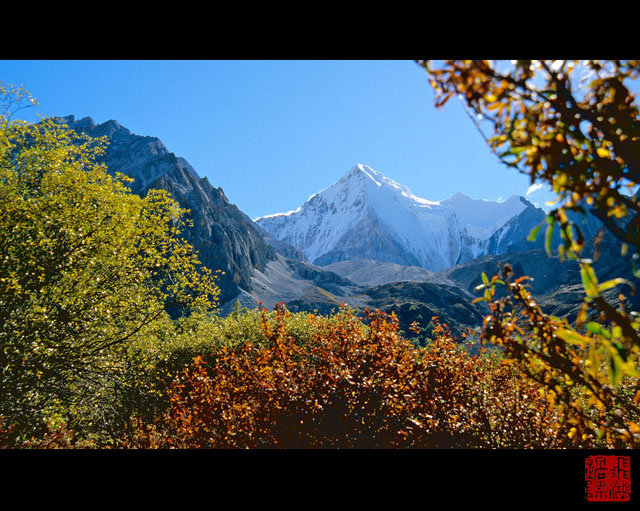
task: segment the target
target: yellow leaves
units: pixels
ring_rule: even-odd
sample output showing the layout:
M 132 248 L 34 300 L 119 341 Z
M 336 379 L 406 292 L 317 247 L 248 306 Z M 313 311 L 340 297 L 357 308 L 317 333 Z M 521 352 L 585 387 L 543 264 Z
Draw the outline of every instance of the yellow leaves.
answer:
M 47 119 L 37 124 L 20 124 L 0 127 L 0 147 L 15 147 L 11 154 L 0 150 L 0 194 L 4 211 L 0 218 L 0 244 L 4 248 L 0 260 L 0 289 L 3 309 L 10 313 L 13 322 L 2 325 L 0 343 L 8 336 L 16 346 L 5 366 L 5 381 L 40 381 L 38 388 L 43 404 L 58 380 L 68 381 L 64 373 L 68 367 L 76 368 L 81 381 L 121 381 L 124 362 L 122 355 L 123 346 L 139 342 L 152 332 L 166 330 L 165 302 L 169 300 L 193 312 L 196 306 L 210 309 L 218 291 L 205 270 L 201 271 L 191 248 L 179 235 L 173 224 L 178 223 L 181 212 L 167 195 L 150 193 L 145 200 L 131 193 L 123 184 L 128 181 L 122 175 L 112 178 L 105 167 L 94 162 L 102 149 L 100 142 L 88 141 Z M 90 393 L 75 381 L 63 390 L 69 398 L 85 400 Z M 32 352 L 28 363 L 14 363 L 31 345 L 43 346 Z M 26 387 L 15 395 L 16 402 L 24 401 L 29 393 Z M 131 386 L 140 386 L 140 380 L 132 376 Z M 131 364 L 133 370 L 142 371 L 138 364 Z M 54 366 L 43 373 L 40 367 Z
M 598 285 L 597 288 L 598 292 L 601 293 L 618 285 L 625 284 L 630 284 L 630 283 L 627 279 L 621 278 L 615 278 L 607 281 Z
M 587 316 L 588 304 L 584 303 L 581 306 L 576 318 L 576 326 L 577 328 L 581 328 L 584 323 L 586 322 L 587 318 Z
M 571 330 L 564 328 L 558 328 L 555 333 L 559 337 L 565 341 L 571 344 L 580 346 L 584 346 L 589 342 L 589 338 L 583 336 L 573 330 Z
M 435 67 L 423 62 L 433 84 L 437 84 L 441 96 L 458 93 L 469 108 L 493 122 L 494 132 L 489 143 L 505 164 L 530 175 L 532 179 L 545 181 L 566 199 L 571 193 L 573 207 L 585 199 L 603 215 L 621 219 L 630 214 L 640 215 L 640 205 L 621 207 L 622 200 L 593 201 L 602 190 L 617 190 L 633 181 L 633 190 L 638 185 L 637 166 L 633 155 L 638 154 L 640 139 L 636 131 L 640 118 L 636 104 L 626 82 L 631 61 L 612 61 L 598 63 L 599 69 L 606 68 L 612 76 L 578 84 L 579 76 L 571 72 L 579 66 L 575 61 L 557 62 L 552 61 L 517 62 L 510 67 L 495 66 L 472 60 L 448 60 Z M 626 241 L 635 246 L 640 245 L 640 233 L 626 232 Z M 559 75 L 553 69 L 561 70 Z
M 599 296 L 598 285 L 598 281 L 594 271 L 590 264 L 586 260 L 582 260 L 580 266 L 580 272 L 582 280 L 587 297 L 592 298 Z
M 578 312 L 576 328 L 585 329 L 583 334 L 558 318 L 544 315 L 517 279 L 506 286 L 510 296 L 488 303 L 492 314 L 483 326 L 482 338 L 500 346 L 508 360 L 535 380 L 544 383 L 545 387 L 539 390 L 539 395 L 547 400 L 549 407 L 558 411 L 563 420 L 577 421 L 575 431 L 569 430 L 567 440 L 586 443 L 603 442 L 607 445 L 637 445 L 636 440 L 622 436 L 607 426 L 603 430 L 603 437 L 597 440 L 596 425 L 581 421 L 580 416 L 572 416 L 572 410 L 581 410 L 589 415 L 589 410 L 599 410 L 601 414 L 609 414 L 615 408 L 624 420 L 632 420 L 634 415 L 624 396 L 640 373 L 638 369 L 640 351 L 635 344 L 630 344 L 628 334 L 619 324 L 603 325 L 595 321 L 588 322 L 588 302 L 584 303 Z M 581 264 L 583 282 L 590 295 L 591 304 L 600 302 L 600 294 L 628 281 L 615 278 L 599 283 L 589 260 L 582 259 Z M 636 405 L 640 404 L 640 392 L 634 389 Z

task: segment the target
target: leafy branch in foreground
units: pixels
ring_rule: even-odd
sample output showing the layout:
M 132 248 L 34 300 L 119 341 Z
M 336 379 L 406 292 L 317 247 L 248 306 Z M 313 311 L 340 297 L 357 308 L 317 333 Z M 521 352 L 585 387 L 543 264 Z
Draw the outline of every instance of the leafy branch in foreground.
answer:
M 623 255 L 630 245 L 638 255 L 640 248 L 640 203 L 635 194 L 640 178 L 640 115 L 628 82 L 639 78 L 640 60 L 541 61 L 525 60 L 498 62 L 485 60 L 418 61 L 427 71 L 436 93 L 436 106 L 441 107 L 453 96 L 459 97 L 491 149 L 504 164 L 530 176 L 532 184 L 540 181 L 549 184 L 558 195 L 559 205 L 548 214 L 545 244 L 549 254 L 553 227 L 559 225 L 564 243 L 557 248 L 560 258 L 568 257 L 578 262 L 586 296 L 574 329 L 566 321 L 544 314 L 533 300 L 522 279 L 507 282 L 507 296 L 496 300 L 495 287 L 506 282 L 483 275 L 484 299 L 493 313 L 485 319 L 483 339 L 503 347 L 508 357 L 530 377 L 546 385 L 548 397 L 568 413 L 567 417 L 575 426 L 570 435 L 580 435 L 587 441 L 615 447 L 640 445 L 638 368 L 640 345 L 638 313 L 626 310 L 624 295 L 619 295 L 617 308 L 605 298 L 605 293 L 622 284 L 628 284 L 635 293 L 635 285 L 626 279 L 614 278 L 600 284 L 592 266 L 593 260 L 580 256 L 586 241 L 577 223 L 570 220 L 569 213 L 590 213 L 600 219 L 606 229 L 621 241 Z M 503 279 L 512 277 L 510 267 L 505 265 Z M 492 134 L 486 135 L 483 125 L 492 127 Z M 602 230 L 595 242 L 596 249 L 604 234 Z M 529 236 L 535 239 L 538 229 Z
M 8 121 L 19 111 L 33 106 L 37 106 L 38 102 L 24 86 L 16 87 L 0 80 L 0 117 Z
M 640 248 L 640 203 L 628 194 L 634 192 L 640 180 L 640 121 L 634 94 L 629 89 L 628 82 L 640 76 L 640 60 L 622 61 L 543 61 L 521 60 L 510 63 L 481 60 L 439 61 L 419 61 L 425 68 L 436 91 L 436 106 L 441 107 L 453 96 L 459 97 L 480 122 L 475 121 L 492 150 L 504 164 L 530 176 L 532 184 L 542 181 L 550 185 L 557 194 L 561 209 L 583 211 L 585 204 L 621 241 Z M 632 218 L 624 229 L 615 220 L 628 216 Z M 486 134 L 480 123 L 492 127 L 492 133 Z

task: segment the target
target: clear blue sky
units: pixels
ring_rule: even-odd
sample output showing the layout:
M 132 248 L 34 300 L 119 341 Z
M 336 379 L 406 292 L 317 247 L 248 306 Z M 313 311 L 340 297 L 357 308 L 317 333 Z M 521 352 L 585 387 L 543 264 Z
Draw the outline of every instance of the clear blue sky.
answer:
M 440 111 L 433 106 L 433 93 L 424 70 L 412 61 L 208 61 L 29 61 L 0 61 L 0 80 L 13 85 L 23 85 L 39 100 L 40 106 L 24 112 L 23 119 L 36 120 L 38 116 L 91 116 L 97 124 L 113 118 L 136 134 L 158 137 L 170 151 L 187 159 L 202 177 L 206 176 L 214 186 L 221 186 L 228 198 L 251 218 L 296 209 L 312 194 L 331 185 L 359 161 L 410 187 L 415 194 L 430 200 L 441 200 L 459 191 L 474 198 L 505 199 L 514 194 L 525 195 L 529 187 L 529 178 L 501 165 L 492 154 L 457 100 L 452 100 Z M 551 196 L 541 189 L 528 197 L 542 207 Z

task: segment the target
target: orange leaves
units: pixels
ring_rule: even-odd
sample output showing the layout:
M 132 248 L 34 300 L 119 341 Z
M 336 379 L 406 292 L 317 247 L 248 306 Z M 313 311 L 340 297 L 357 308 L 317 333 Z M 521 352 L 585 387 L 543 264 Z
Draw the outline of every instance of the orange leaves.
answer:
M 539 417 L 552 420 L 546 400 L 539 398 L 520 399 L 522 391 L 537 397 L 537 386 L 524 380 L 513 370 L 486 357 L 472 357 L 452 340 L 447 327 L 435 320 L 436 341 L 427 349 L 419 350 L 398 335 L 397 317 L 366 311 L 364 321 L 348 310 L 329 318 L 315 317 L 313 338 L 299 346 L 288 332 L 293 316 L 283 307 L 278 307 L 275 315 L 262 314 L 262 328 L 269 341 L 261 346 L 246 344 L 234 349 L 225 348 L 207 358 L 197 357 L 172 385 L 170 409 L 151 424 L 134 424 L 124 443 L 131 447 L 229 448 L 289 447 L 294 448 L 457 447 L 490 446 L 535 447 L 556 445 L 556 438 L 545 439 Z M 510 438 L 507 426 L 521 431 Z
M 532 379 L 544 385 L 549 402 L 561 412 L 557 427 L 572 426 L 561 434 L 572 441 L 612 446 L 640 445 L 640 435 L 630 430 L 629 423 L 638 424 L 640 409 L 628 395 L 636 393 L 637 366 L 640 342 L 638 314 L 627 312 L 622 304 L 617 309 L 603 298 L 603 293 L 627 281 L 617 277 L 600 284 L 588 261 L 579 256 L 586 243 L 578 223 L 569 220 L 568 211 L 583 213 L 588 209 L 613 234 L 628 247 L 640 247 L 640 203 L 630 195 L 640 182 L 640 111 L 626 81 L 640 75 L 640 60 L 535 61 L 523 60 L 514 61 L 446 60 L 441 62 L 421 61 L 436 92 L 436 105 L 440 106 L 454 94 L 460 99 L 487 143 L 504 164 L 530 176 L 532 185 L 542 181 L 553 187 L 559 203 L 549 214 L 545 240 L 546 251 L 551 256 L 553 228 L 558 224 L 563 242 L 557 248 L 559 257 L 578 260 L 586 296 L 585 305 L 600 311 L 602 327 L 595 331 L 587 321 L 587 307 L 579 310 L 576 327 L 593 330 L 585 336 L 569 328 L 566 321 L 544 315 L 520 281 L 509 283 L 506 297 L 497 300 L 490 281 L 483 275 L 484 296 L 475 301 L 486 301 L 492 311 L 483 324 L 483 339 L 498 345 Z M 493 126 L 493 135 L 490 139 L 484 132 L 485 125 Z M 603 418 L 594 419 L 594 407 L 602 410 Z M 626 376 L 628 389 L 618 388 Z M 475 118 L 483 118 L 482 128 Z M 539 228 L 529 236 L 534 239 Z

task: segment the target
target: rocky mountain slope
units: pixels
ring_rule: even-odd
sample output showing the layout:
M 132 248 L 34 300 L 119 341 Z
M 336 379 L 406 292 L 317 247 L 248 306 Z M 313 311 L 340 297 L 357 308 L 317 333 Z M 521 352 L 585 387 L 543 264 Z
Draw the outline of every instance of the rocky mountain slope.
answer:
M 549 256 L 544 249 L 535 249 L 526 251 L 497 255 L 488 255 L 446 270 L 435 275 L 434 279 L 452 284 L 469 293 L 473 293 L 474 288 L 481 283 L 481 272 L 490 277 L 499 273 L 501 265 L 510 263 L 516 277 L 526 275 L 533 278 L 529 285 L 532 294 L 545 313 L 574 321 L 582 303 L 584 292 L 579 264 L 575 261 L 568 259 L 562 260 L 555 254 Z M 627 278 L 634 286 L 638 287 L 639 281 L 633 274 L 631 252 L 621 256 L 621 242 L 606 231 L 599 245 L 597 259 L 595 236 L 587 240 L 581 256 L 593 259 L 593 267 L 600 283 L 618 277 Z M 609 290 L 603 293 L 610 303 L 618 305 L 620 292 L 624 295 L 626 303 L 634 310 L 640 310 L 640 293 L 634 292 L 629 286 L 623 285 Z M 594 229 L 598 222 L 592 218 L 583 218 L 584 223 Z
M 97 125 L 89 116 L 77 121 L 72 115 L 59 120 L 74 129 L 94 137 L 107 136 L 109 143 L 103 161 L 112 173 L 120 172 L 133 178 L 132 191 L 143 196 L 151 187 L 167 190 L 188 213 L 193 225 L 185 234 L 207 267 L 225 272 L 220 278 L 222 314 L 230 312 L 235 301 L 252 309 L 260 302 L 269 309 L 283 300 L 291 311 L 306 310 L 328 313 L 343 303 L 360 308 L 377 308 L 398 314 L 403 331 L 419 316 L 425 323 L 435 314 L 457 331 L 480 325 L 484 311 L 481 304 L 472 305 L 473 289 L 480 281 L 480 273 L 495 274 L 501 262 L 511 262 L 515 273 L 533 276 L 533 292 L 547 313 L 570 318 L 576 314 L 583 294 L 577 263 L 548 256 L 542 248 L 544 235 L 534 243 L 525 240 L 530 230 L 544 220 L 544 213 L 519 196 L 502 203 L 474 200 L 460 194 L 436 203 L 414 196 L 409 189 L 367 167 L 359 164 L 328 189 L 311 197 L 297 212 L 265 217 L 254 223 L 205 178 L 201 178 L 187 161 L 168 151 L 158 138 L 135 135 L 114 120 Z M 620 259 L 620 244 L 608 234 L 601 244 L 601 256 L 595 267 L 600 279 L 631 275 L 630 256 Z M 600 225 L 589 217 L 580 222 L 588 240 L 585 256 L 593 252 L 593 238 Z M 626 291 L 637 309 L 638 297 Z M 619 289 L 609 291 L 614 303 Z M 556 234 L 553 245 L 560 241 Z
M 312 263 L 323 266 L 343 260 L 368 259 L 410 266 L 419 266 L 435 273 L 486 254 L 505 252 L 545 218 L 545 214 L 522 197 L 514 196 L 502 203 L 480 200 L 475 200 L 459 193 L 445 200 L 434 202 L 415 196 L 409 189 L 367 166 L 358 164 L 345 174 L 338 182 L 315 194 L 297 210 L 289 213 L 270 215 L 256 219 L 256 223 L 273 237 L 291 245 L 303 253 Z
M 106 136 L 109 142 L 103 160 L 111 173 L 120 172 L 134 179 L 130 189 L 143 197 L 148 190 L 153 188 L 166 190 L 184 208 L 190 211 L 187 216 L 193 223 L 193 227 L 187 229 L 184 236 L 196 249 L 202 263 L 210 269 L 224 271 L 217 281 L 221 291 L 221 304 L 236 297 L 242 289 L 250 290 L 254 269 L 264 270 L 269 262 L 276 259 L 276 251 L 265 241 L 253 222 L 234 205 L 229 202 L 222 189 L 213 187 L 206 178 L 201 178 L 186 160 L 170 152 L 158 138 L 137 135 L 113 120 L 96 125 L 89 116 L 76 121 L 74 115 L 59 119 L 76 131 L 94 137 Z
M 434 282 L 438 280 L 435 273 L 418 266 L 406 266 L 394 263 L 386 263 L 369 259 L 357 259 L 351 260 L 340 261 L 324 266 L 323 268 L 363 286 L 373 286 L 396 282 L 408 281 L 411 282 Z
M 400 329 L 409 334 L 409 327 L 413 321 L 418 321 L 421 327 L 426 327 L 434 316 L 447 325 L 455 336 L 460 336 L 468 328 L 474 328 L 482 324 L 483 319 L 488 310 L 484 304 L 472 304 L 473 296 L 456 286 L 427 282 L 405 282 L 392 283 L 371 287 L 366 290 L 367 299 L 366 303 L 369 308 L 376 309 L 389 313 L 394 312 L 398 318 Z
M 76 131 L 94 137 L 106 137 L 108 141 L 106 152 L 102 159 L 111 173 L 120 172 L 134 179 L 130 186 L 133 192 L 144 196 L 150 188 L 167 190 L 182 208 L 189 210 L 187 217 L 193 224 L 183 235 L 193 245 L 204 265 L 211 269 L 224 272 L 218 279 L 217 283 L 221 290 L 220 302 L 222 314 L 228 313 L 237 299 L 243 305 L 253 308 L 260 302 L 269 309 L 281 301 L 292 302 L 292 308 L 310 310 L 316 306 L 328 311 L 327 307 L 340 305 L 343 298 L 352 303 L 348 296 L 361 289 L 348 280 L 311 264 L 302 253 L 285 243 L 272 237 L 229 201 L 221 188 L 212 186 L 206 177 L 202 179 L 186 160 L 170 152 L 158 138 L 137 135 L 113 120 L 97 125 L 89 116 L 78 120 L 72 115 L 58 119 Z

